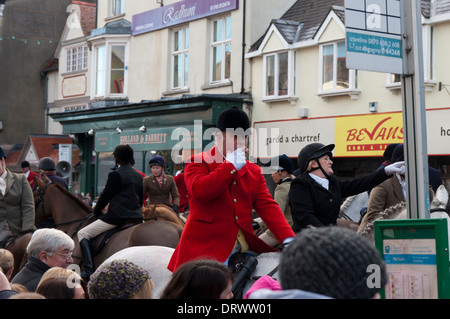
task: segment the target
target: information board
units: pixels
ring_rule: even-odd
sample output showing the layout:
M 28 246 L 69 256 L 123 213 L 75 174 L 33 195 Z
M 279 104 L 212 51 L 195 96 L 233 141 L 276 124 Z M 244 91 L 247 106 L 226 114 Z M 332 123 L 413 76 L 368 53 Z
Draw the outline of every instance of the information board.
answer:
M 402 74 L 403 70 L 402 61 L 402 23 L 401 14 L 402 0 L 345 0 L 346 49 L 347 51 L 346 58 L 347 68 L 389 73 Z
M 382 292 L 382 297 L 389 299 L 450 299 L 449 251 L 447 219 L 415 219 L 413 220 L 389 220 L 375 221 L 375 243 L 386 265 L 387 275 L 387 283 Z

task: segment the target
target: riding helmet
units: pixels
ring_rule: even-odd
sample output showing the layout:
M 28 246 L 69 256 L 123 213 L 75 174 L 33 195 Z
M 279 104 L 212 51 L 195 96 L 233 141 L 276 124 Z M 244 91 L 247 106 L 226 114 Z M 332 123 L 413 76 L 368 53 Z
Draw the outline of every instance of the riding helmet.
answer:
M 128 163 L 130 163 L 134 161 L 134 152 L 130 145 L 126 144 L 127 145 L 118 145 L 115 149 L 113 153 L 113 156 L 117 158 L 117 162 L 124 163 L 130 162 Z
M 270 166 L 272 168 L 277 170 L 284 170 L 288 172 L 291 175 L 294 169 L 294 166 L 291 160 L 287 155 L 283 154 L 275 157 L 271 159 Z
M 0 147 L 0 159 L 5 158 L 6 158 L 6 155 L 3 149 Z
M 300 170 L 303 175 L 306 172 L 309 162 L 314 159 L 317 159 L 325 155 L 332 157 L 332 151 L 336 145 L 332 144 L 326 145 L 319 143 L 311 143 L 303 148 L 300 152 L 298 156 L 297 162 Z
M 240 128 L 246 131 L 250 127 L 250 123 L 248 115 L 244 111 L 239 109 L 235 106 L 234 106 L 220 113 L 217 122 L 217 128 L 221 131 L 225 131 L 228 129 L 236 129 Z
M 160 166 L 165 167 L 165 161 L 163 157 L 159 155 L 155 155 L 154 157 L 149 160 L 149 165 L 150 167 L 155 166 Z
M 38 168 L 47 171 L 52 171 L 56 170 L 56 166 L 55 162 L 52 158 L 48 157 L 45 157 L 41 159 L 38 164 Z

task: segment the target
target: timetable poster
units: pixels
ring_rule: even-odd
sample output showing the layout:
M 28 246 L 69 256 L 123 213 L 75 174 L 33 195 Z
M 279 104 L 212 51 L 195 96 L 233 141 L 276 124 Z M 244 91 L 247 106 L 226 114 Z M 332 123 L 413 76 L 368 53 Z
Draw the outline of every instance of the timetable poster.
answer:
M 436 251 L 436 244 L 435 239 L 391 239 L 389 240 L 383 240 L 383 254 L 387 269 L 388 280 L 385 289 L 385 299 L 438 299 L 437 274 Z

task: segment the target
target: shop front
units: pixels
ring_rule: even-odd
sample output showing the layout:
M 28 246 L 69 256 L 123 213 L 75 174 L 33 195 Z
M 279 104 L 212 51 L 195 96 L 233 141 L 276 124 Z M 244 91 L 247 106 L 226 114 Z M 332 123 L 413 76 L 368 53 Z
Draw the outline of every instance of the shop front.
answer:
M 252 102 L 248 95 L 211 95 L 189 96 L 102 108 L 93 108 L 69 112 L 56 113 L 50 114 L 54 120 L 61 123 L 65 134 L 73 134 L 80 149 L 81 166 L 80 177 L 80 188 L 83 193 L 92 192 L 96 195 L 100 194 L 105 185 L 108 174 L 115 165 L 112 153 L 116 146 L 120 144 L 129 144 L 134 150 L 135 168 L 149 176 L 151 172 L 147 162 L 155 155 L 162 155 L 166 160 L 166 172 L 173 175 L 182 168 L 183 161 L 194 153 L 202 151 L 211 144 L 213 137 L 208 128 L 214 127 L 218 116 L 222 111 L 233 106 L 243 109 Z
M 336 175 L 345 178 L 352 178 L 372 171 L 377 168 L 382 161 L 382 157 L 385 149 L 390 143 L 403 143 L 404 135 L 402 113 L 398 112 L 345 116 L 303 119 L 293 119 L 277 121 L 267 121 L 255 122 L 253 126 L 254 131 L 251 152 L 251 157 L 263 164 L 274 155 L 285 154 L 295 160 L 303 147 L 314 142 L 325 144 L 335 144 L 334 156 L 333 160 Z M 450 108 L 443 109 L 430 109 L 426 111 L 427 135 L 427 141 L 429 160 L 430 165 L 440 170 L 446 187 L 450 188 L 450 127 L 447 120 L 450 116 Z

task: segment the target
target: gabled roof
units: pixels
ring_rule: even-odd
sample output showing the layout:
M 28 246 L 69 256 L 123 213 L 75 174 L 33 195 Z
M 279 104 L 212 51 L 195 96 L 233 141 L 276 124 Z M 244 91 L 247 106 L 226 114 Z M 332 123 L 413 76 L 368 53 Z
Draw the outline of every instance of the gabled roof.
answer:
M 297 0 L 283 15 L 280 19 L 275 19 L 271 21 L 269 26 L 264 34 L 249 48 L 249 53 L 259 50 L 261 46 L 270 34 L 274 27 L 278 30 L 286 43 L 291 44 L 313 40 L 317 38 L 319 32 L 332 12 L 334 19 L 339 20 L 345 26 L 345 0 Z M 430 0 L 421 0 L 422 15 L 427 18 L 431 15 L 433 10 L 441 14 L 443 13 L 450 12 L 450 1 L 447 0 L 437 1 L 432 5 Z

